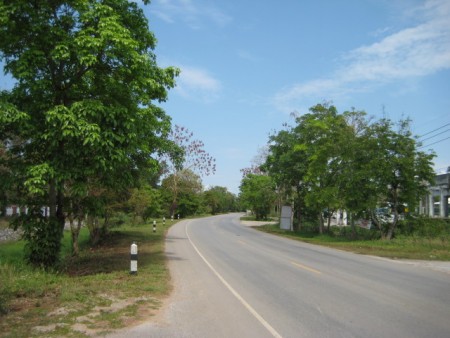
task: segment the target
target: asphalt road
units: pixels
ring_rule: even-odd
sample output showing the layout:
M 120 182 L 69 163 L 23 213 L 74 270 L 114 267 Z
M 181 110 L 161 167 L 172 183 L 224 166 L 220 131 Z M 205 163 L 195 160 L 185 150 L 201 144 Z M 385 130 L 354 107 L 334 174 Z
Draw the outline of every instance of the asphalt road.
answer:
M 238 214 L 233 214 L 179 222 L 170 229 L 167 237 L 166 250 L 175 290 L 158 316 L 150 321 L 128 330 L 117 333 L 115 337 L 276 337 L 439 337 L 450 338 L 450 271 L 438 271 L 419 265 L 353 254 L 294 241 L 265 234 L 240 224 Z

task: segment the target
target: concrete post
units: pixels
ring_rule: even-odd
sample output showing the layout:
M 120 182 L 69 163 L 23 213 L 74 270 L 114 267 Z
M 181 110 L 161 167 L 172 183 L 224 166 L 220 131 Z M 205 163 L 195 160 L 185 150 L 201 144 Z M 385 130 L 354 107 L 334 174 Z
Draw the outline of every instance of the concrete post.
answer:
M 444 190 L 442 186 L 440 189 L 440 217 L 444 218 L 446 216 L 445 214 L 447 202 L 447 199 L 445 195 L 444 197 Z
M 132 243 L 130 250 L 130 274 L 137 274 L 137 262 L 138 248 L 135 242 Z

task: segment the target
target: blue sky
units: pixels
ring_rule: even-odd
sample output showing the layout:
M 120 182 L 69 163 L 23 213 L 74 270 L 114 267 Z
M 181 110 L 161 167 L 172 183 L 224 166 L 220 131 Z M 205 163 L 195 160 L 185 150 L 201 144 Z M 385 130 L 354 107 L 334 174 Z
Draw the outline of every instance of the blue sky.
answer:
M 374 0 L 256 1 L 154 0 L 145 9 L 152 30 L 158 39 L 156 53 L 160 66 L 177 65 L 182 71 L 175 88 L 169 94 L 169 100 L 162 105 L 175 123 L 189 128 L 199 140 L 204 141 L 206 150 L 217 159 L 216 175 L 203 178 L 203 184 L 224 186 L 238 194 L 241 177 L 240 169 L 249 166 L 261 147 L 266 145 L 269 134 L 281 129 L 284 122 L 293 122 L 290 112 L 304 113 L 315 104 L 330 100 L 340 112 L 353 108 L 365 111 L 376 118 L 387 117 L 395 121 L 409 116 L 413 121 L 412 126 L 414 134 L 424 135 L 424 145 L 439 142 L 424 148 L 436 151 L 435 170 L 445 170 L 450 163 L 450 0 Z M 426 134 L 438 128 L 434 133 Z
M 159 66 L 178 66 L 182 72 L 177 81 L 177 87 L 170 91 L 168 102 L 161 104 L 176 124 L 186 127 L 194 133 L 194 137 L 205 142 L 205 148 L 217 161 L 216 175 L 203 177 L 205 187 L 216 185 L 223 186 L 238 194 L 241 177 L 240 169 L 250 166 L 259 149 L 265 146 L 271 133 L 280 130 L 285 122 L 292 123 L 291 112 L 304 113 L 315 104 L 330 100 L 340 112 L 353 108 L 365 111 L 376 118 L 387 117 L 395 121 L 409 116 L 413 121 L 412 127 L 415 134 L 423 136 L 425 148 L 436 151 L 435 170 L 445 170 L 450 163 L 450 0 L 283 0 L 279 1 L 257 0 L 152 0 L 151 4 L 143 7 L 158 41 L 156 52 Z M 0 79 L 0 88 L 8 87 L 9 79 L 4 77 Z

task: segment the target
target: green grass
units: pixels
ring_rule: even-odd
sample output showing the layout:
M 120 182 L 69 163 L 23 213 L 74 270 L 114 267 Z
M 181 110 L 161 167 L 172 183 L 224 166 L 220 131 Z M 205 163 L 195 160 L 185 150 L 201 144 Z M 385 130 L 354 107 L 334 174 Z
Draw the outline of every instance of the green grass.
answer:
M 70 232 L 66 232 L 63 242 L 61 265 L 53 271 L 35 269 L 23 263 L 23 241 L 0 243 L 0 337 L 58 337 L 62 336 L 73 337 L 84 337 L 91 333 L 98 334 L 128 325 L 151 315 L 161 304 L 161 299 L 170 293 L 170 277 L 164 254 L 164 235 L 171 222 L 167 221 L 165 227 L 159 219 L 156 233 L 152 233 L 152 224 L 136 226 L 123 226 L 112 230 L 107 239 L 99 247 L 89 248 L 87 230 L 83 228 L 80 237 L 80 245 L 82 249 L 79 257 L 71 258 Z M 133 242 L 138 243 L 138 275 L 130 275 L 130 246 Z
M 450 261 L 450 238 L 446 237 L 435 238 L 431 238 L 415 236 L 400 236 L 389 241 L 380 239 L 368 240 L 353 240 L 343 237 L 339 237 L 321 234 L 294 232 L 279 229 L 279 225 L 266 225 L 255 228 L 261 231 L 313 244 L 320 245 L 361 254 L 372 255 L 389 258 L 415 259 L 422 260 L 433 260 Z

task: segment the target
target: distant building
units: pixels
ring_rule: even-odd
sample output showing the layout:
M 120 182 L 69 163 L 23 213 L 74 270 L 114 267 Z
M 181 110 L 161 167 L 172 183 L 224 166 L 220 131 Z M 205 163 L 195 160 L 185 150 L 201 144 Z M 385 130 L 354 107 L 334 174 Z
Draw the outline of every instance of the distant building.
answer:
M 450 173 L 436 175 L 434 185 L 429 187 L 429 192 L 420 202 L 418 213 L 432 217 L 449 217 L 450 193 Z

